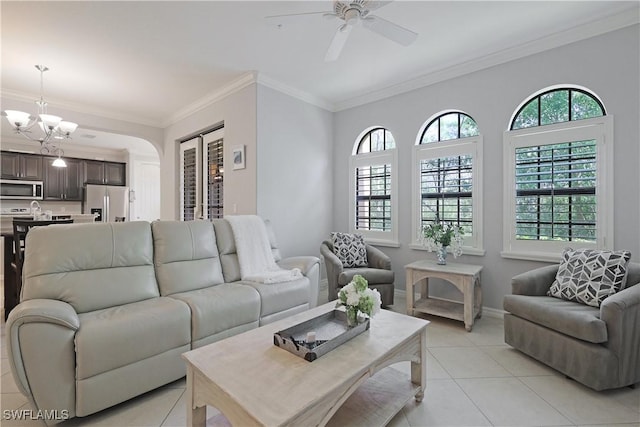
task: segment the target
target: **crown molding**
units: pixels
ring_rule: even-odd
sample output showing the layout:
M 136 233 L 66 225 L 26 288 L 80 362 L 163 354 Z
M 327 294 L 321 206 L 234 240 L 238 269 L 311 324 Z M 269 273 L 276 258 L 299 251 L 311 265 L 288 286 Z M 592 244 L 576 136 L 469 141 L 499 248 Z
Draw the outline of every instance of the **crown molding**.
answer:
M 334 105 L 321 98 L 287 85 L 256 71 L 251 71 L 243 74 L 239 77 L 228 84 L 210 93 L 182 109 L 168 119 L 163 125 L 165 127 L 174 124 L 223 99 L 255 83 L 260 84 L 308 103 L 319 107 L 329 111 L 334 111 Z
M 162 127 L 162 122 L 145 117 L 139 116 L 134 116 L 117 113 L 112 110 L 102 109 L 83 104 L 66 102 L 66 101 L 50 98 L 48 95 L 46 100 L 49 106 L 53 106 L 56 108 L 62 108 L 74 112 L 92 115 L 104 118 L 139 124 L 158 128 Z M 33 103 L 40 98 L 40 94 L 32 94 L 5 89 L 1 89 L 1 93 L 2 97 L 11 100 Z
M 257 82 L 257 72 L 253 71 L 250 71 L 243 74 L 229 83 L 211 92 L 183 108 L 179 110 L 163 122 L 163 127 L 167 127 L 176 123 L 205 108 L 253 84 Z
M 335 105 L 325 99 L 287 85 L 258 72 L 257 79 L 257 83 L 300 100 L 331 112 L 335 112 Z
M 555 48 L 600 35 L 640 23 L 640 17 L 636 8 L 632 13 L 628 10 L 594 21 L 587 23 L 522 44 L 480 57 L 472 58 L 461 64 L 446 66 L 410 80 L 393 85 L 377 89 L 359 96 L 335 103 L 333 111 L 336 112 L 370 103 L 458 77 L 467 74 L 485 69 Z

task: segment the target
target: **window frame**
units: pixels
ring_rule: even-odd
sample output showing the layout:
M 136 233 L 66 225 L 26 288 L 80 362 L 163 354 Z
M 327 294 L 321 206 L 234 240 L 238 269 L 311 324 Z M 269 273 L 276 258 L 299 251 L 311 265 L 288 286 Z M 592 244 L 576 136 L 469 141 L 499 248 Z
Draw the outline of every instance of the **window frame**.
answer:
M 510 119 L 508 126 L 508 131 L 514 131 L 524 129 L 529 129 L 544 126 L 548 126 L 559 123 L 547 124 L 540 124 L 541 108 L 541 97 L 554 92 L 566 90 L 569 91 L 568 96 L 568 120 L 564 122 L 560 122 L 558 123 L 576 122 L 590 119 L 572 119 L 572 101 L 571 92 L 578 92 L 591 98 L 598 104 L 602 112 L 602 116 L 606 116 L 607 114 L 604 104 L 599 97 L 588 89 L 578 85 L 565 84 L 563 85 L 555 85 L 539 90 L 524 100 L 515 110 Z M 535 126 L 530 126 L 516 129 L 512 129 L 516 120 L 525 108 L 532 102 L 538 100 L 538 124 Z
M 349 232 L 363 235 L 367 243 L 378 246 L 399 247 L 398 232 L 398 159 L 397 153 L 398 149 L 394 139 L 395 147 L 382 150 L 363 153 L 357 152 L 361 142 L 369 133 L 378 129 L 382 129 L 392 134 L 388 129 L 381 126 L 372 126 L 363 131 L 356 140 L 353 147 L 352 154 L 349 159 Z M 391 187 L 390 192 L 391 214 L 391 231 L 365 230 L 356 228 L 357 204 L 356 186 L 357 182 L 356 169 L 369 166 L 383 165 L 381 164 L 389 164 L 391 168 Z
M 474 122 L 477 130 L 477 122 L 468 114 L 463 111 L 451 109 L 442 111 L 439 113 L 430 117 L 425 123 L 420 130 L 417 145 L 444 143 L 442 142 L 455 141 L 472 137 L 477 136 L 477 135 L 465 137 L 460 137 L 461 130 L 461 126 L 464 116 Z M 442 132 L 441 120 L 442 118 L 452 114 L 457 114 L 457 132 L 458 136 L 457 138 L 441 139 L 442 137 L 441 130 Z M 429 141 L 423 142 L 425 135 L 431 126 L 435 124 L 437 121 L 438 135 L 438 139 L 434 141 Z M 480 134 L 479 129 L 478 130 L 478 135 Z
M 210 219 L 223 218 L 224 214 L 224 127 L 201 135 L 202 151 L 202 163 L 201 167 L 202 173 L 202 215 L 203 219 Z M 221 157 L 213 159 L 209 157 L 209 149 L 211 144 L 220 146 L 219 153 Z M 217 205 L 213 205 L 210 199 L 212 189 L 214 193 L 219 193 L 220 197 Z M 211 182 L 211 165 L 217 162 L 217 173 L 212 179 L 217 182 Z M 210 215 L 212 209 L 217 209 L 222 212 L 217 215 Z M 218 187 L 217 191 L 211 186 Z
M 421 204 L 422 197 L 421 190 L 421 174 L 420 161 L 463 155 L 470 155 L 472 159 L 472 214 L 473 234 L 464 236 L 462 251 L 464 255 L 484 256 L 485 252 L 483 244 L 483 213 L 482 178 L 483 138 L 481 134 L 470 137 L 421 144 L 422 135 L 427 126 L 423 126 L 418 135 L 412 154 L 412 217 L 411 222 L 413 231 L 411 239 L 410 248 L 418 250 L 428 250 L 419 242 L 419 231 L 422 225 Z M 430 124 L 433 118 L 425 123 Z M 438 114 L 435 118 L 442 115 Z
M 179 193 L 180 197 L 179 202 L 179 213 L 180 221 L 191 220 L 199 219 L 199 212 L 198 210 L 202 203 L 201 198 L 202 191 L 201 188 L 201 173 L 202 163 L 200 159 L 201 143 L 201 138 L 197 136 L 195 137 L 184 141 L 179 144 L 179 176 L 180 180 L 179 187 Z M 185 153 L 191 150 L 195 150 L 195 174 L 194 189 L 195 203 L 192 207 L 194 211 L 193 215 L 193 219 L 185 219 L 185 175 L 184 171 L 185 165 Z
M 503 170 L 505 174 L 503 193 L 503 248 L 500 255 L 505 258 L 555 262 L 559 260 L 563 249 L 570 246 L 575 248 L 614 249 L 613 198 L 613 116 L 607 115 L 599 117 L 505 131 L 503 135 Z M 516 240 L 516 219 L 515 152 L 517 147 L 542 146 L 584 140 L 596 140 L 596 243 L 564 241 Z
M 222 123 L 206 130 L 193 134 L 178 141 L 179 147 L 179 163 L 178 167 L 179 179 L 179 217 L 181 221 L 185 221 L 184 167 L 185 165 L 185 152 L 188 150 L 195 150 L 195 184 L 193 188 L 195 199 L 195 204 L 193 207 L 193 219 L 188 220 L 209 219 L 209 202 L 208 198 L 209 180 L 209 169 L 208 148 L 210 143 L 215 143 L 219 140 L 222 147 L 222 171 L 224 167 L 224 124 Z M 224 199 L 218 207 L 224 216 Z M 223 194 L 224 181 L 221 181 L 222 188 L 221 193 Z

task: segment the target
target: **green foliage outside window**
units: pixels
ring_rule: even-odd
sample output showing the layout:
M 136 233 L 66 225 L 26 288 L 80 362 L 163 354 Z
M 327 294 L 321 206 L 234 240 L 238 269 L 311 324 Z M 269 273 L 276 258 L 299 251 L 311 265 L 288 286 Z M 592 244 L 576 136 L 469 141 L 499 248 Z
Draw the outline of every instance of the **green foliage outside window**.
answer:
M 605 115 L 603 107 L 597 99 L 584 91 L 577 89 L 556 89 L 536 96 L 523 106 L 518 113 L 512 123 L 511 128 L 513 130 L 519 129 L 598 117 Z
M 385 164 L 359 167 L 355 169 L 356 178 L 356 209 L 355 228 L 359 230 L 380 231 L 391 231 L 391 164 Z M 391 133 L 383 128 L 374 128 L 367 132 L 361 139 L 356 152 L 360 154 L 382 151 L 395 148 L 395 141 Z
M 450 112 L 439 116 L 432 120 L 426 127 L 421 139 L 421 144 L 450 140 L 475 136 L 479 135 L 478 127 L 475 121 L 468 115 L 460 112 Z
M 516 239 L 521 240 L 545 240 L 587 242 L 595 242 L 596 238 L 597 200 L 596 196 L 597 176 L 597 150 L 596 141 L 572 141 L 563 143 L 519 148 L 515 150 L 516 174 Z M 583 90 L 575 88 L 562 88 L 545 92 L 530 99 L 518 112 L 511 125 L 513 130 L 599 117 L 605 114 L 603 106 L 594 96 Z
M 420 161 L 420 182 L 421 202 L 420 211 L 422 230 L 426 224 L 443 221 L 453 225 L 463 227 L 466 235 L 473 235 L 473 155 L 462 155 L 428 159 Z M 427 125 L 420 140 L 420 144 L 426 144 L 471 137 L 479 135 L 479 129 L 475 120 L 465 113 L 456 111 L 442 114 L 431 120 Z

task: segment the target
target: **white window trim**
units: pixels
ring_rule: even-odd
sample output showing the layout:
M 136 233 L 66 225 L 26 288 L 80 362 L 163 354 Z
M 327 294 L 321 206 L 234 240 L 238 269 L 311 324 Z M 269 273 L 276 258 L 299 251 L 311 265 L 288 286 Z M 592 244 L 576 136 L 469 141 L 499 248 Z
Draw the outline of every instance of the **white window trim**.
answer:
M 392 247 L 399 247 L 398 234 L 398 163 L 397 148 L 380 151 L 351 155 L 349 162 L 349 183 L 350 187 L 349 210 L 349 229 L 351 233 L 355 233 L 362 234 L 368 244 Z M 356 168 L 382 164 L 391 164 L 391 231 L 375 231 L 356 229 L 356 206 L 355 202 L 356 186 Z
M 224 140 L 224 127 L 205 134 L 201 138 L 201 145 L 200 149 L 201 155 L 201 169 L 202 173 L 201 180 L 201 187 L 200 196 L 202 200 L 201 207 L 200 218 L 205 219 L 210 219 L 208 207 L 209 203 L 208 194 L 208 167 L 209 169 L 208 160 L 208 144 L 217 140 L 222 139 Z M 223 213 L 224 211 L 224 201 L 223 203 Z
M 179 173 L 180 173 L 180 185 L 179 189 L 180 199 L 180 220 L 184 222 L 184 152 L 191 149 L 196 149 L 196 205 L 194 215 L 196 219 L 201 215 L 202 199 L 202 182 L 201 178 L 202 174 L 202 170 L 201 137 L 194 137 L 193 139 L 181 143 L 179 147 L 180 155 Z
M 613 195 L 614 191 L 613 180 L 613 116 L 604 116 L 595 118 L 504 132 L 503 159 L 504 164 L 503 215 L 503 250 L 500 255 L 505 258 L 555 262 L 559 260 L 563 249 L 567 247 L 578 247 L 614 250 Z M 596 244 L 582 244 L 578 246 L 575 242 L 535 241 L 519 241 L 515 239 L 515 150 L 520 147 L 546 145 L 579 140 L 596 140 L 596 227 Z
M 485 256 L 485 251 L 483 245 L 483 220 L 482 216 L 483 210 L 482 179 L 483 173 L 482 169 L 483 159 L 483 136 L 477 136 L 446 141 L 415 145 L 412 154 L 412 223 L 412 233 L 410 248 L 418 250 L 427 250 L 418 240 L 421 222 L 420 165 L 421 160 L 460 155 L 471 155 L 473 159 L 472 171 L 473 177 L 472 195 L 473 217 L 473 236 L 465 236 L 462 253 L 468 255 Z

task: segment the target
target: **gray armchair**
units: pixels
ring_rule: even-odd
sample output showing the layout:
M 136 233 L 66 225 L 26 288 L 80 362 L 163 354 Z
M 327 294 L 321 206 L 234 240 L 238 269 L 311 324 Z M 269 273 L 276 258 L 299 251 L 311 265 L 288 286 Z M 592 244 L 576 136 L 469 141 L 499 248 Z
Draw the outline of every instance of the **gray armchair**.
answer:
M 551 297 L 546 295 L 556 276 L 558 265 L 543 267 L 515 276 L 512 280 L 512 295 L 505 295 L 503 304 L 506 311 L 504 318 L 505 342 L 513 347 L 585 385 L 596 390 L 602 390 L 627 386 L 640 382 L 640 304 L 640 263 L 628 263 L 627 287 L 605 299 L 599 308 Z
M 394 273 L 391 269 L 391 261 L 389 257 L 377 248 L 367 244 L 366 248 L 368 263 L 367 267 L 344 268 L 339 258 L 335 255 L 333 245 L 330 240 L 324 240 L 321 245 L 320 252 L 326 266 L 328 285 L 328 297 L 329 301 L 337 299 L 339 290 L 351 281 L 356 274 L 362 275 L 368 282 L 370 288 L 380 291 L 383 307 L 393 305 L 394 299 Z

